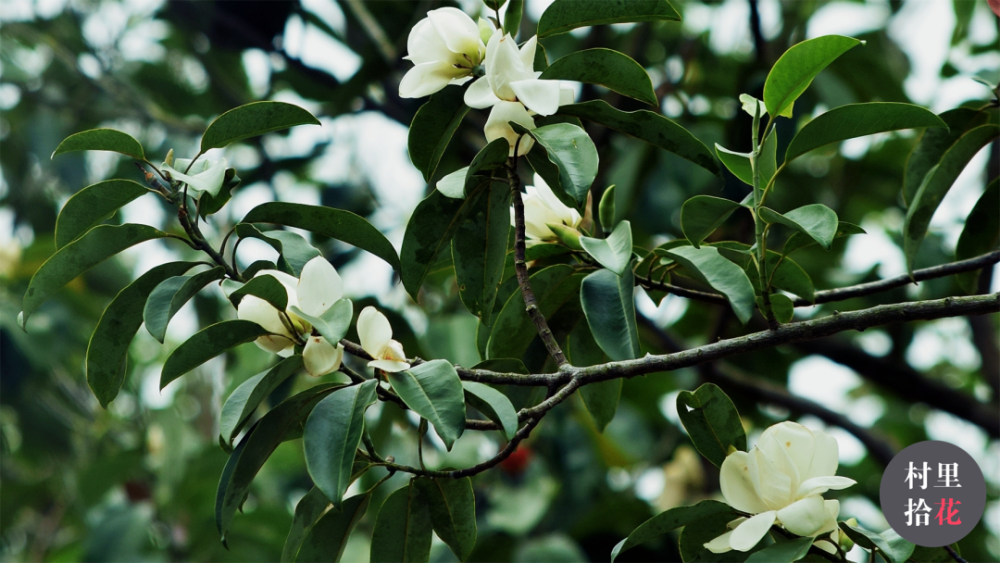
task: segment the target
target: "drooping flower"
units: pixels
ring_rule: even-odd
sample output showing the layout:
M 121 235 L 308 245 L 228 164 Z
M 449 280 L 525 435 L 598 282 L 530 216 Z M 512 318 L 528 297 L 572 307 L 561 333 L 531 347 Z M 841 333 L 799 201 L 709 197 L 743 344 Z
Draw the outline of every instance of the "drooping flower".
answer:
M 374 359 L 367 365 L 388 372 L 396 372 L 409 369 L 410 365 L 407 361 L 401 345 L 398 341 L 392 339 L 392 328 L 387 318 L 373 307 L 369 306 L 361 311 L 357 321 L 357 328 L 362 348 Z
M 405 98 L 417 98 L 427 96 L 439 91 L 449 84 L 463 84 L 472 78 L 474 68 L 482 63 L 486 48 L 480 36 L 480 28 L 469 16 L 457 8 L 445 7 L 429 11 L 426 18 L 419 21 L 410 31 L 407 44 L 408 55 L 406 59 L 411 61 L 416 65 L 406 73 L 399 86 L 399 96 Z
M 192 196 L 202 192 L 208 193 L 213 196 L 217 196 L 224 182 L 227 162 L 224 158 L 215 160 L 202 157 L 191 166 L 192 159 L 176 159 L 173 165 L 162 163 L 161 170 L 170 174 L 171 178 L 187 183 L 189 192 L 195 192 Z
M 555 195 L 551 189 L 539 175 L 535 173 L 533 185 L 526 186 L 526 193 L 523 197 L 525 212 L 525 224 L 526 242 L 529 246 L 542 242 L 555 242 L 562 239 L 548 226 L 553 225 L 562 225 L 574 230 L 580 225 L 582 218 L 578 211 L 563 204 Z M 513 209 L 512 210 L 512 224 L 514 224 Z
M 783 422 L 765 430 L 755 447 L 748 452 L 735 452 L 727 456 L 720 470 L 720 486 L 726 502 L 736 510 L 750 514 L 750 518 L 738 519 L 730 523 L 731 530 L 707 543 L 705 547 L 716 554 L 732 550 L 749 551 L 768 533 L 772 525 L 779 525 L 797 536 L 812 537 L 830 533 L 837 528 L 840 501 L 823 499 L 822 494 L 829 490 L 840 490 L 855 484 L 855 480 L 835 475 L 838 464 L 838 445 L 833 437 L 823 432 L 810 430 L 797 423 Z
M 254 276 L 269 275 L 279 281 L 286 289 L 288 304 L 284 312 L 279 311 L 266 301 L 255 296 L 247 295 L 242 298 L 237 311 L 238 319 L 254 321 L 272 334 L 257 338 L 255 343 L 264 350 L 284 356 L 290 356 L 297 340 L 304 340 L 303 361 L 306 369 L 311 375 L 319 376 L 339 369 L 343 358 L 344 347 L 339 343 L 335 346 L 319 335 L 314 335 L 310 324 L 292 311 L 295 307 L 308 316 L 320 317 L 343 296 L 343 282 L 333 266 L 325 259 L 318 256 L 306 263 L 299 279 L 279 270 L 261 270 Z

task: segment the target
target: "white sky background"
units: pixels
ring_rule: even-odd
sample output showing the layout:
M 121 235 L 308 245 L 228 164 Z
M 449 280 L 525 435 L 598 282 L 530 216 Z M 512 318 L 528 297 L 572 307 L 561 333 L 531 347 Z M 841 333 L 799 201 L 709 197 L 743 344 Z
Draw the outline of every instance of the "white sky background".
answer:
M 364 187 L 377 209 L 371 220 L 398 249 L 408 216 L 424 194 L 425 184 L 406 154 L 406 128 L 376 112 L 321 118 L 323 127 L 298 127 L 288 137 L 270 136 L 264 146 L 275 159 L 305 154 L 319 143 L 329 143 L 303 184 L 291 177 L 277 178 L 273 187 L 282 200 L 317 204 L 319 185 L 343 183 Z M 913 70 L 903 87 L 913 100 L 938 112 L 986 95 L 985 88 L 969 79 L 969 74 L 1000 67 L 1000 52 L 969 57 L 969 44 L 997 43 L 995 22 L 984 1 L 978 2 L 967 42 L 951 50 L 950 43 L 955 20 L 950 1 L 906 0 L 901 11 L 892 16 L 886 0 L 875 0 L 862 4 L 844 1 L 824 5 L 811 20 L 805 32 L 809 38 L 827 34 L 854 35 L 888 25 L 889 35 L 908 56 Z M 101 74 L 114 59 L 100 54 L 117 45 L 123 59 L 160 60 L 166 55 L 160 43 L 169 31 L 165 23 L 151 18 L 160 8 L 163 0 L 130 0 L 120 3 L 100 2 L 83 21 L 84 36 L 100 56 L 81 56 L 79 69 L 91 77 Z M 816 400 L 870 427 L 885 406 L 875 397 L 853 399 L 848 395 L 863 382 L 854 372 L 821 358 L 809 356 L 791 368 L 789 387 L 793 393 Z M 905 273 L 903 255 L 890 236 L 901 232 L 902 216 L 893 209 L 856 219 L 870 234 L 851 238 L 842 263 L 846 271 L 857 276 L 877 265 L 882 277 Z M 719 53 L 751 53 L 752 47 L 747 0 L 727 0 L 716 7 L 689 2 L 684 9 L 683 30 L 692 36 L 708 32 L 710 46 Z M 289 54 L 344 81 L 357 71 L 361 59 L 344 44 L 294 15 L 286 24 L 283 43 Z M 976 369 L 979 357 L 968 341 L 968 327 L 963 319 L 947 319 L 921 326 L 907 355 L 912 364 L 925 369 L 945 359 L 967 369 Z M 375 294 L 386 306 L 403 311 L 419 331 L 426 322 L 399 285 L 392 286 L 390 266 L 365 252 L 341 271 L 347 294 L 356 298 Z M 984 188 L 987 149 L 978 155 L 944 200 L 931 225 L 952 248 L 961 232 L 962 222 Z M 982 461 L 989 441 L 978 428 L 967 426 L 955 433 L 956 421 L 937 412 L 926 418 L 931 436 L 958 443 Z M 53 17 L 65 8 L 65 0 L 0 0 L 0 21 Z M 248 50 L 242 58 L 255 92 L 267 92 L 271 71 L 284 62 L 261 51 Z M 125 253 L 138 273 L 172 258 L 163 242 L 151 242 Z M 685 302 L 670 297 L 658 306 L 641 293 L 638 308 L 658 321 L 668 325 L 684 313 Z M 231 205 L 235 217 L 274 196 L 267 185 L 241 187 Z M 0 209 L 0 247 L 29 244 L 33 234 L 15 227 L 10 209 Z M 304 0 L 303 4 L 340 34 L 347 23 L 336 2 Z M 123 209 L 125 220 L 162 222 L 166 219 L 159 207 L 145 197 Z M 779 0 L 759 1 L 764 37 L 774 38 L 782 27 Z M 193 59 L 181 62 L 178 75 L 194 90 L 206 87 L 205 70 Z M 106 177 L 117 156 L 107 153 L 88 153 L 88 167 L 92 181 Z M 856 463 L 864 453 L 861 444 L 844 432 L 837 431 L 843 463 Z M 194 315 L 187 309 L 172 323 L 167 337 L 178 341 L 197 328 Z M 134 123 L 109 123 L 134 134 L 148 146 L 161 145 L 164 133 L 154 128 L 143 131 Z M 274 258 L 271 248 L 250 241 L 241 246 L 240 261 L 245 264 L 259 258 Z M 233 147 L 223 154 L 233 163 L 251 167 L 260 157 L 253 149 Z M 842 152 L 850 158 L 861 158 L 879 138 L 866 138 L 844 142 Z M 43 50 L 24 53 L 19 61 L 42 72 L 52 58 Z M 9 110 L 18 104 L 17 93 L 3 83 L 0 73 L 0 108 Z M 285 91 L 271 97 L 318 111 L 319 105 Z M 528 0 L 526 11 L 536 21 L 551 0 Z M 964 74 L 942 80 L 938 73 L 948 57 Z M 859 343 L 871 351 L 884 348 L 877 335 L 860 337 Z M 460 0 L 468 12 L 478 10 L 479 0 Z M 175 147 L 180 156 L 195 146 Z M 644 489 L 643 497 L 657 495 Z

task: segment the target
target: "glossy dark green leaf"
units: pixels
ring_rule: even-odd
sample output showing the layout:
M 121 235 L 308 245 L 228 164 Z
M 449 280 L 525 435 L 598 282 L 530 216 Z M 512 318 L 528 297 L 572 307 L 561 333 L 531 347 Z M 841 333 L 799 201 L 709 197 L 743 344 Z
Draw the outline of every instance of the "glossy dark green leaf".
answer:
M 644 68 L 630 57 L 617 51 L 603 48 L 595 48 L 574 52 L 553 62 L 538 78 L 550 80 L 566 80 L 600 85 L 618 93 L 646 103 L 653 106 L 658 106 L 658 101 L 650 79 Z
M 323 493 L 318 488 L 314 487 L 298 501 L 295 509 L 291 526 L 282 551 L 280 563 L 290 563 L 294 561 L 303 540 L 313 525 L 332 505 Z
M 433 479 L 419 478 L 413 481 L 428 509 L 431 523 L 436 534 L 452 551 L 461 562 L 467 560 L 475 546 L 477 534 L 475 506 L 475 498 L 470 477 L 459 479 Z
M 541 43 L 536 43 L 535 58 L 534 56 L 533 67 L 534 71 L 539 72 L 545 71 L 549 67 L 547 53 L 544 47 Z
M 580 27 L 618 23 L 657 21 L 681 21 L 681 15 L 665 0 L 556 0 L 545 11 L 539 19 L 537 34 L 539 38 L 565 33 Z
M 31 279 L 24 296 L 19 324 L 24 327 L 32 313 L 38 309 L 42 303 L 71 281 L 94 266 L 130 247 L 149 240 L 166 237 L 166 233 L 148 226 L 139 224 L 125 224 L 120 226 L 100 225 L 91 229 L 81 237 L 61 248 L 40 266 Z
M 979 111 L 969 108 L 958 108 L 944 112 L 939 116 L 947 126 L 947 129 L 938 127 L 926 129 L 918 144 L 908 158 L 904 178 L 903 199 L 909 205 L 913 200 L 919 188 L 930 169 L 939 163 L 945 152 L 969 130 L 987 123 L 990 117 L 989 111 Z
M 741 181 L 748 185 L 753 186 L 753 171 L 750 160 L 750 153 L 733 152 L 716 143 L 715 147 L 718 158 L 729 171 Z M 773 130 L 766 139 L 758 161 L 760 169 L 760 188 L 765 188 L 775 174 L 777 167 L 776 159 L 777 139 L 777 133 Z
M 533 171 L 552 189 L 554 195 L 565 205 L 569 207 L 578 207 L 579 204 L 574 197 L 564 190 L 561 184 L 559 167 L 549 159 L 547 153 L 543 147 L 536 145 L 525 157 Z
M 319 121 L 309 112 L 297 106 L 283 102 L 267 101 L 259 101 L 239 106 L 220 115 L 206 129 L 201 142 L 201 153 L 213 148 L 221 148 L 240 140 L 261 135 L 265 133 L 289 128 L 297 125 L 310 124 L 320 125 Z
M 908 560 L 917 563 L 951 563 L 955 561 L 949 552 L 942 547 L 932 547 L 916 546 Z M 953 543 L 950 547 L 961 557 L 961 550 L 958 543 Z
M 465 88 L 446 88 L 431 96 L 413 117 L 408 134 L 408 151 L 412 162 L 416 168 L 422 172 L 425 181 L 429 181 L 433 177 L 441 159 L 459 125 L 469 110 L 463 100 Z
M 487 358 L 521 358 L 530 344 L 538 335 L 525 309 L 524 301 L 520 291 L 516 289 L 506 301 L 494 324 L 487 348 Z M 529 279 L 540 310 L 545 317 L 549 318 L 567 302 L 576 299 L 584 274 L 574 274 L 573 268 L 567 265 L 554 265 L 533 273 Z
M 84 188 L 72 196 L 63 207 L 57 219 L 55 229 L 55 245 L 57 249 L 62 247 L 79 237 L 96 224 L 112 216 L 120 207 L 151 191 L 135 181 L 120 179 L 114 179 L 96 183 Z
M 585 202 L 590 188 L 596 176 L 598 167 L 598 155 L 595 145 L 584 129 L 568 123 L 556 123 L 529 131 L 518 124 L 512 122 L 512 126 L 519 134 L 530 134 L 540 146 L 544 148 L 548 158 L 559 170 L 559 181 L 558 186 L 578 203 Z
M 353 318 L 353 304 L 351 300 L 343 298 L 336 302 L 319 317 L 308 315 L 295 306 L 291 308 L 292 312 L 310 324 L 316 330 L 333 346 L 337 346 L 347 333 Z
M 665 251 L 666 255 L 679 262 L 689 273 L 707 284 L 727 298 L 740 321 L 745 324 L 752 316 L 755 302 L 753 286 L 742 268 L 723 257 L 715 247 L 705 246 L 697 249 L 689 246 L 682 246 Z
M 703 456 L 716 466 L 721 466 L 732 446 L 740 451 L 747 451 L 747 440 L 739 414 L 732 401 L 720 388 L 713 384 L 705 383 L 694 392 L 682 391 L 677 398 L 677 412 L 694 445 Z
M 792 563 L 801 559 L 807 554 L 815 539 L 811 537 L 801 537 L 773 544 L 763 549 L 752 554 L 746 561 L 748 563 L 773 563 L 777 562 L 788 563 Z
M 622 275 L 629 266 L 632 256 L 632 237 L 630 221 L 623 221 L 618 224 L 610 235 L 603 240 L 585 236 L 580 237 L 580 243 L 585 251 L 597 262 L 617 275 Z
M 845 522 L 841 522 L 838 526 L 854 541 L 863 547 L 874 545 L 893 563 L 904 563 L 914 553 L 915 545 L 902 538 L 889 527 L 882 535 L 858 526 L 851 526 Z
M 686 159 L 716 175 L 720 174 L 720 170 L 710 150 L 699 140 L 686 129 L 660 114 L 645 110 L 626 112 L 616 109 L 601 99 L 587 102 L 567 105 L 559 107 L 558 114 L 572 116 L 596 123 L 634 137 Z
M 285 311 L 288 306 L 288 291 L 284 285 L 275 277 L 271 275 L 263 274 L 251 279 L 241 287 L 227 296 L 234 306 L 238 306 L 245 296 L 254 296 L 267 302 L 273 307 L 279 311 Z
M 116 397 L 124 381 L 125 373 L 124 364 L 126 360 L 129 345 L 142 323 L 142 308 L 152 291 L 165 279 L 181 274 L 198 264 L 194 262 L 172 262 L 152 268 L 119 292 L 105 310 L 92 335 L 87 349 L 86 366 L 87 382 L 104 409 Z
M 518 33 L 523 14 L 524 0 L 511 0 L 505 13 L 503 24 L 504 33 L 509 34 L 516 38 Z
M 768 251 L 768 277 L 771 287 L 784 290 L 810 301 L 814 301 L 814 285 L 809 275 L 795 262 L 791 258 Z
M 360 443 L 364 425 L 364 414 L 367 407 L 375 401 L 378 382 L 372 379 L 357 385 L 352 385 L 335 391 L 316 404 L 305 423 L 303 441 L 307 470 L 314 483 L 330 500 L 338 511 L 341 507 L 343 496 L 351 482 L 352 469 L 356 452 Z
M 280 230 L 262 231 L 252 224 L 246 223 L 241 223 L 236 226 L 235 232 L 239 238 L 256 238 L 267 243 L 279 253 L 278 268 L 296 277 L 301 276 L 301 270 L 307 262 L 321 254 L 318 250 L 306 241 L 301 235 L 288 231 Z M 251 266 L 244 273 L 244 277 L 252 277 L 254 272 Z
M 942 156 L 938 164 L 927 173 L 908 210 L 903 228 L 904 242 L 904 254 L 906 258 L 908 270 L 912 273 L 914 260 L 936 210 L 958 177 L 974 156 L 996 138 L 1000 137 L 1000 126 L 988 124 L 971 129 L 955 142 Z
M 501 138 L 493 141 L 480 150 L 469 165 L 445 176 L 437 184 L 437 191 L 451 198 L 462 199 L 489 181 L 489 178 L 499 175 L 505 177 L 507 173 L 499 173 L 499 169 L 505 165 L 508 159 L 509 145 L 505 139 Z
M 205 192 L 199 197 L 197 207 L 198 213 L 203 219 L 220 211 L 232 198 L 232 191 L 241 183 L 241 179 L 233 168 L 227 168 L 225 172 L 223 183 L 218 194 L 214 196 L 210 192 Z
M 485 384 L 469 381 L 463 381 L 462 384 L 467 402 L 482 414 L 502 427 L 502 432 L 508 440 L 512 439 L 518 428 L 518 415 L 510 401 L 503 393 Z
M 712 500 L 706 500 L 694 505 L 674 508 L 661 513 L 646 521 L 630 533 L 628 537 L 617 544 L 612 551 L 611 556 L 612 563 L 623 552 L 636 546 L 666 534 L 681 527 L 695 525 L 700 521 L 710 518 L 720 516 L 724 518 L 735 519 L 739 514 L 726 504 Z
M 797 250 L 808 247 L 816 243 L 815 239 L 807 234 L 800 231 L 796 231 L 787 239 L 782 249 L 782 253 L 787 255 Z M 867 234 L 860 226 L 839 220 L 834 240 L 844 237 L 859 234 Z
M 602 350 L 614 361 L 619 361 L 638 358 L 640 352 L 634 305 L 634 282 L 631 270 L 627 269 L 621 277 L 608 270 L 599 270 L 588 275 L 582 282 L 580 295 L 583 311 L 595 340 Z
M 219 266 L 192 275 L 172 277 L 162 281 L 150 294 L 144 305 L 142 316 L 147 331 L 160 343 L 164 343 L 165 333 L 168 325 L 173 316 L 196 294 L 211 282 L 222 279 L 225 275 L 225 269 Z
M 994 250 L 1000 242 L 1000 180 L 995 179 L 986 188 L 967 218 L 955 250 L 955 260 L 963 260 L 972 258 Z M 976 293 L 980 272 L 977 270 L 956 275 L 956 280 L 967 293 Z
M 769 224 L 781 224 L 808 235 L 824 248 L 828 250 L 837 232 L 838 218 L 833 210 L 822 204 L 812 204 L 803 206 L 782 214 L 765 207 L 760 208 L 760 217 Z
M 705 547 L 706 543 L 731 530 L 727 525 L 740 513 L 721 513 L 698 520 L 686 526 L 680 530 L 677 545 L 680 556 L 680 560 L 686 563 L 702 562 L 723 563 L 743 563 L 750 554 L 762 547 L 761 542 L 756 546 L 747 552 L 730 551 L 723 554 L 714 554 Z
M 686 238 L 695 248 L 699 248 L 701 242 L 722 225 L 734 211 L 740 207 L 739 203 L 731 200 L 710 196 L 699 195 L 689 199 L 682 205 L 680 218 L 682 230 Z
M 492 324 L 492 316 L 498 287 L 502 280 L 507 252 L 508 235 L 511 229 L 510 208 L 511 190 L 505 183 L 493 182 L 488 193 L 480 196 L 459 224 L 452 240 L 452 250 L 459 296 L 469 312 L 477 316 L 488 326 Z
M 360 216 L 345 210 L 319 206 L 278 202 L 269 202 L 255 207 L 244 217 L 243 222 L 252 223 L 274 223 L 305 230 L 345 242 L 383 259 L 399 272 L 400 267 L 399 260 L 393 247 L 381 232 Z
M 225 442 L 231 444 L 238 432 L 242 429 L 258 406 L 282 383 L 303 367 L 302 355 L 295 355 L 283 360 L 271 368 L 246 380 L 231 393 L 222 408 L 220 416 L 220 438 Z
M 344 502 L 341 510 L 329 510 L 312 526 L 303 540 L 296 556 L 295 562 L 321 563 L 340 562 L 349 539 L 352 532 L 366 512 L 371 498 L 371 493 L 364 493 L 348 498 Z
M 213 358 L 236 346 L 249 342 L 270 333 L 255 322 L 240 320 L 227 320 L 207 327 L 196 333 L 172 352 L 165 362 L 161 372 L 160 390 L 174 380 Z
M 606 233 L 610 233 L 616 225 L 615 185 L 611 185 L 605 191 L 601 198 L 599 205 L 599 218 L 602 229 Z
M 792 139 L 786 151 L 785 159 L 786 163 L 814 149 L 833 143 L 849 139 L 883 132 L 924 127 L 947 127 L 944 121 L 932 112 L 922 107 L 910 104 L 883 102 L 873 102 L 844 105 L 833 109 L 808 122 Z
M 773 66 L 767 77 L 764 88 L 764 103 L 771 116 L 780 116 L 791 117 L 793 104 L 800 95 L 808 88 L 815 76 L 846 51 L 861 43 L 858 39 L 835 35 L 827 35 L 801 42 L 788 49 Z
M 301 429 L 307 417 L 316 404 L 325 397 L 343 386 L 332 384 L 318 385 L 285 400 L 265 414 L 246 434 L 231 454 L 220 480 L 216 501 L 216 524 L 223 537 L 227 534 L 234 515 L 245 499 L 254 478 L 278 445 Z
M 791 321 L 794 315 L 794 305 L 790 298 L 783 294 L 777 293 L 769 295 L 770 306 L 775 319 L 782 323 L 787 323 Z
M 71 135 L 62 141 L 52 154 L 52 158 L 60 154 L 77 151 L 95 150 L 116 152 L 140 160 L 145 160 L 143 148 L 140 143 L 128 134 L 112 129 L 92 129 Z
M 420 497 L 419 490 L 411 483 L 395 491 L 386 498 L 380 509 L 372 532 L 370 558 L 372 563 L 423 563 L 429 561 L 432 538 L 432 528 L 427 507 Z
M 586 385 L 578 391 L 599 432 L 603 431 L 615 416 L 620 398 L 622 386 L 622 379 L 614 379 Z M 608 362 L 609 358 L 595 340 L 588 324 L 585 320 L 576 324 L 570 334 L 564 351 L 569 361 L 576 367 L 584 367 L 602 364 Z
M 408 370 L 388 374 L 390 384 L 406 405 L 431 423 L 449 451 L 464 431 L 466 415 L 464 389 L 455 369 L 447 360 L 433 360 L 413 366 Z

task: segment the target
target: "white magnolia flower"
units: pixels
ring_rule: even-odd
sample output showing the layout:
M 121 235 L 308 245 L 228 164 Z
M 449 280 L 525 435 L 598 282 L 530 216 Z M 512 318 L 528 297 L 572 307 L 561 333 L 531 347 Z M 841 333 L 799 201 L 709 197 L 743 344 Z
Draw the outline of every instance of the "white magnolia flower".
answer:
M 216 160 L 201 158 L 188 170 L 192 159 L 176 159 L 174 166 L 163 163 L 161 167 L 161 171 L 168 172 L 173 179 L 187 183 L 189 192 L 205 192 L 217 197 L 224 182 L 227 162 L 224 158 Z
M 377 368 L 387 372 L 396 372 L 409 369 L 410 365 L 407 361 L 401 345 L 398 341 L 392 339 L 392 328 L 387 318 L 373 307 L 369 306 L 361 311 L 357 321 L 357 329 L 362 347 L 374 359 L 368 363 L 369 367 Z
M 563 225 L 574 229 L 580 225 L 582 218 L 577 210 L 563 204 L 539 175 L 535 173 L 533 186 L 526 186 L 526 193 L 523 197 L 525 212 L 525 231 L 528 245 L 536 244 L 545 241 L 560 241 L 559 237 L 547 225 Z M 512 223 L 514 225 L 513 209 L 511 209 Z
M 855 484 L 855 480 L 835 475 L 838 464 L 838 445 L 833 437 L 823 432 L 810 430 L 797 423 L 783 422 L 766 429 L 755 447 L 748 452 L 735 452 L 726 457 L 720 471 L 720 487 L 727 503 L 737 510 L 754 516 L 729 523 L 734 529 L 704 545 L 715 554 L 732 550 L 747 551 L 755 546 L 768 532 L 772 525 L 780 525 L 793 534 L 805 537 L 814 537 L 836 531 L 839 511 L 839 500 L 823 500 L 822 494 L 829 490 L 840 490 Z
M 408 55 L 406 59 L 412 61 L 416 66 L 407 72 L 399 85 L 399 96 L 405 98 L 416 98 L 430 95 L 450 84 L 463 84 L 472 78 L 474 68 L 482 63 L 486 48 L 480 36 L 480 27 L 467 15 L 457 8 L 445 7 L 429 11 L 427 17 L 419 21 L 410 31 L 407 44 Z
M 286 288 L 288 303 L 286 311 L 280 312 L 265 300 L 249 295 L 243 297 L 238 307 L 238 318 L 255 322 L 271 333 L 256 340 L 256 344 L 264 350 L 284 356 L 292 355 L 296 340 L 304 340 L 303 359 L 306 370 L 313 376 L 319 376 L 339 369 L 342 361 L 344 349 L 342 344 L 332 345 L 323 336 L 313 335 L 311 325 L 292 311 L 293 306 L 299 308 L 301 312 L 314 317 L 322 316 L 343 294 L 343 282 L 333 266 L 325 259 L 318 256 L 306 263 L 299 279 L 279 270 L 261 270 L 254 276 L 271 275 Z

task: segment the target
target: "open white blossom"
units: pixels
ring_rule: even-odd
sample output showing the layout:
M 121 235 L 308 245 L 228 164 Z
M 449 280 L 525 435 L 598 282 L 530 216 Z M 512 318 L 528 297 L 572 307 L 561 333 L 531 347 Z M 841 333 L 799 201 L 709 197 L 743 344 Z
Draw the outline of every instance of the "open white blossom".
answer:
M 392 328 L 387 318 L 373 307 L 369 306 L 361 311 L 357 321 L 357 329 L 361 346 L 374 359 L 367 365 L 388 372 L 396 372 L 409 369 L 410 365 L 407 361 L 401 345 L 398 341 L 392 339 Z
M 286 311 L 280 312 L 265 300 L 249 295 L 243 297 L 236 312 L 239 319 L 255 322 L 271 333 L 256 340 L 256 344 L 264 350 L 284 356 L 292 355 L 296 340 L 304 339 L 303 360 L 306 369 L 312 376 L 319 376 L 339 369 L 343 358 L 344 346 L 338 343 L 335 347 L 322 337 L 312 335 L 312 326 L 292 311 L 295 306 L 308 316 L 320 317 L 343 296 L 343 282 L 333 266 L 325 258 L 317 256 L 305 264 L 299 279 L 279 270 L 261 270 L 254 276 L 271 275 L 286 288 L 288 303 Z
M 578 211 L 563 204 L 539 175 L 535 173 L 533 185 L 526 186 L 526 193 L 523 197 L 525 212 L 525 224 L 526 244 L 530 246 L 542 242 L 555 242 L 561 240 L 548 225 L 562 225 L 574 229 L 580 225 L 582 218 Z M 513 208 L 511 221 L 514 225 Z
M 463 84 L 472 78 L 474 68 L 482 63 L 486 48 L 480 36 L 480 27 L 466 14 L 457 8 L 445 7 L 429 11 L 426 18 L 422 19 L 411 29 L 407 43 L 408 54 L 406 58 L 416 65 L 404 75 L 399 87 L 399 96 L 405 98 L 417 98 L 427 96 L 439 91 L 450 84 Z
M 754 516 L 729 523 L 734 528 L 704 545 L 714 553 L 751 550 L 768 532 L 772 525 L 779 525 L 797 536 L 812 537 L 830 533 L 837 529 L 839 501 L 823 499 L 822 494 L 829 490 L 840 490 L 855 484 L 855 480 L 836 476 L 839 452 L 835 438 L 823 432 L 810 430 L 797 423 L 782 422 L 764 431 L 755 447 L 748 452 L 737 451 L 727 456 L 720 470 L 720 487 L 727 503 L 737 510 Z
M 174 166 L 163 163 L 160 170 L 169 173 L 172 178 L 187 183 L 189 192 L 194 192 L 193 196 L 200 192 L 210 193 L 213 197 L 218 195 L 224 182 L 227 162 L 224 158 L 215 160 L 202 157 L 194 163 L 190 170 L 186 170 L 191 164 L 191 159 L 176 159 Z

